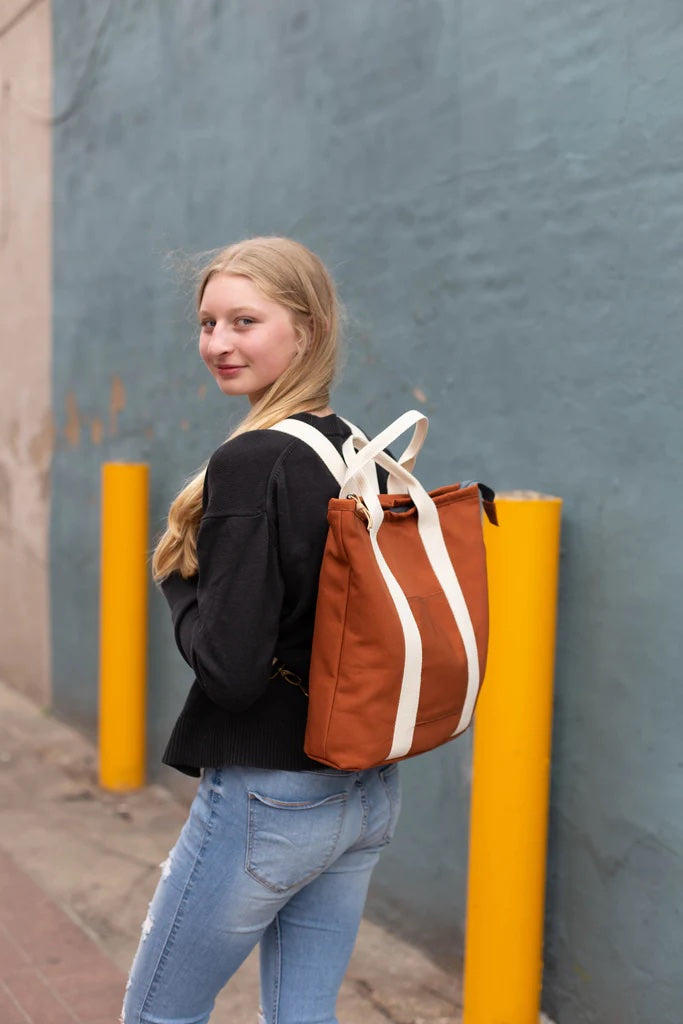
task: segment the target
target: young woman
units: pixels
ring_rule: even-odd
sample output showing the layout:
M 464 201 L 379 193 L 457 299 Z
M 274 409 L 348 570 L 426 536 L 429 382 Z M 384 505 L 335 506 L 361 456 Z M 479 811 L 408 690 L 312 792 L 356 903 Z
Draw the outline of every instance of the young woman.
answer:
M 319 573 L 327 530 L 327 503 L 339 488 L 318 456 L 303 441 L 267 428 L 291 415 L 315 426 L 340 449 L 350 429 L 330 409 L 329 396 L 338 356 L 339 310 L 333 282 L 319 259 L 304 246 L 285 238 L 255 238 L 227 247 L 205 268 L 198 287 L 199 351 L 223 395 L 247 395 L 251 408 L 245 419 L 171 504 L 167 528 L 154 553 L 153 571 L 170 606 L 177 645 L 196 677 L 164 754 L 164 762 L 201 780 L 185 826 L 163 869 L 132 969 L 122 1013 L 123 1024 L 207 1024 L 216 996 L 256 944 L 260 944 L 261 1024 L 336 1024 L 335 1003 L 357 934 L 372 870 L 395 829 L 400 801 L 397 765 L 355 773 L 327 768 L 305 756 L 306 689 Z

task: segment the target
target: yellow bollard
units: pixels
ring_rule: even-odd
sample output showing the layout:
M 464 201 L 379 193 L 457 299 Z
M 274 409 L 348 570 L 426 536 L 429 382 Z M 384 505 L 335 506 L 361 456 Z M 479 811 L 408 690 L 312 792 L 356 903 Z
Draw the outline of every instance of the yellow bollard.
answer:
M 553 685 L 561 499 L 528 492 L 514 492 L 496 498 L 500 527 L 487 527 L 486 538 L 490 594 L 490 642 L 486 675 L 475 718 L 471 804 L 464 986 L 464 1024 L 538 1024 L 540 1007 Z
M 105 463 L 102 468 L 100 627 L 99 752 L 99 779 L 102 786 L 110 790 L 125 791 L 143 786 L 145 779 L 145 746 L 147 595 L 147 557 L 149 473 L 147 464 Z

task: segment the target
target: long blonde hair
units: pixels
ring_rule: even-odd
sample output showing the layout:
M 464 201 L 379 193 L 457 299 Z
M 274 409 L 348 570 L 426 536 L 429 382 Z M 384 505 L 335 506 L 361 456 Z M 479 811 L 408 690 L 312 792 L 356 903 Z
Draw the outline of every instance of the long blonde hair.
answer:
M 198 309 L 208 282 L 214 275 L 225 273 L 243 275 L 253 282 L 266 297 L 288 308 L 293 314 L 295 327 L 303 343 L 300 353 L 252 407 L 227 440 L 249 430 L 264 429 L 295 413 L 316 410 L 327 406 L 338 360 L 341 311 L 334 284 L 325 266 L 317 256 L 300 243 L 283 237 L 258 237 L 238 242 L 220 251 L 200 272 L 197 293 Z M 152 562 L 153 577 L 158 580 L 177 570 L 186 579 L 197 572 L 197 538 L 202 512 L 202 502 L 206 465 L 182 489 L 171 504 L 166 528 L 155 549 Z

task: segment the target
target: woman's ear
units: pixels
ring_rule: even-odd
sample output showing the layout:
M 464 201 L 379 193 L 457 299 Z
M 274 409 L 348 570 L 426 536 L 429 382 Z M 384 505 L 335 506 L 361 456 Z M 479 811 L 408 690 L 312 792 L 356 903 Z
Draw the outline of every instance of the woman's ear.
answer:
M 298 330 L 297 350 L 298 354 L 304 354 L 310 347 L 314 327 L 313 322 L 313 318 L 309 316 L 303 323 L 299 325 Z

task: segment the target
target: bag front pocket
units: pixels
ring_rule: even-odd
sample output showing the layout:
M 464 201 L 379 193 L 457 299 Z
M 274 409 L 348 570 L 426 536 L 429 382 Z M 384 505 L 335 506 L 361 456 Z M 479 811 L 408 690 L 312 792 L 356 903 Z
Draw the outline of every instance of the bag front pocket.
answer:
M 249 796 L 246 871 L 251 877 L 275 892 L 282 893 L 306 883 L 326 869 L 332 860 L 342 827 L 347 794 L 341 793 L 314 802 L 284 802 L 250 791 Z

